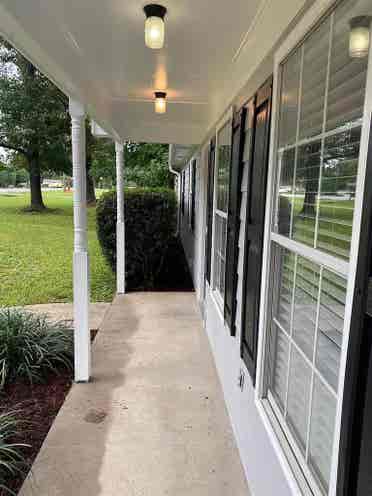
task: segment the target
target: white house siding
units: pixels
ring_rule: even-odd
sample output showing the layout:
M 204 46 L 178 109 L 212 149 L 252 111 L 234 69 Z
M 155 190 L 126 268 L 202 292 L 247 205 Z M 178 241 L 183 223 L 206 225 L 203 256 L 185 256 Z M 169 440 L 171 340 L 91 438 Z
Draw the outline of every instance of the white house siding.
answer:
M 204 292 L 205 285 L 204 280 L 205 254 L 205 244 L 206 200 L 206 180 L 207 174 L 206 159 L 207 149 L 204 148 L 196 163 L 196 203 L 195 226 L 195 254 L 193 268 L 193 277 L 196 294 L 199 303 L 203 310 Z
M 184 214 L 181 213 L 180 224 L 180 234 L 185 254 L 192 278 L 195 283 L 194 270 L 194 261 L 195 239 L 195 231 L 192 230 L 190 226 L 189 218 L 191 206 L 189 191 L 190 191 L 190 186 L 189 163 L 185 169 L 184 184 Z
M 240 356 L 241 309 L 244 244 L 245 213 L 247 188 L 247 166 L 244 171 L 241 189 L 242 193 L 242 200 L 240 218 L 238 277 L 236 322 L 237 334 L 235 338 L 230 336 L 230 331 L 224 324 L 222 312 L 213 296 L 210 286 L 206 285 L 206 294 L 203 302 L 204 278 L 204 258 L 206 194 L 207 155 L 205 151 L 197 162 L 196 205 L 196 219 L 194 233 L 190 230 L 188 220 L 186 202 L 185 213 L 181 220 L 181 238 L 193 277 L 197 296 L 204 314 L 205 329 L 208 336 L 223 390 L 227 408 L 230 417 L 242 462 L 252 494 L 258 496 L 264 495 L 287 496 L 292 494 L 286 478 L 272 445 L 255 403 L 255 394 L 249 374 Z M 243 390 L 238 387 L 238 378 L 241 370 L 245 371 L 245 380 Z M 184 187 L 188 187 L 188 179 Z
M 246 163 L 241 187 L 242 197 L 240 220 L 238 274 L 236 323 L 236 338 L 231 337 L 229 329 L 224 325 L 221 312 L 217 305 L 209 288 L 207 292 L 206 307 L 206 330 L 210 341 L 224 393 L 227 406 L 243 464 L 253 495 L 269 495 L 274 494 L 279 496 L 291 494 L 287 483 L 255 404 L 254 389 L 248 372 L 240 356 L 241 317 L 245 219 L 247 188 L 248 163 Z M 244 372 L 245 377 L 243 391 L 238 387 L 238 380 L 241 370 Z
M 181 215 L 180 228 L 180 234 L 187 261 L 193 281 L 196 294 L 199 304 L 202 304 L 204 297 L 204 269 L 205 221 L 206 207 L 205 209 L 207 167 L 204 159 L 202 159 L 207 151 L 203 150 L 201 154 L 196 155 L 189 163 L 186 169 L 185 192 L 185 208 L 184 215 Z M 192 231 L 189 220 L 189 205 L 191 207 L 191 200 L 189 194 L 189 173 L 188 168 L 194 159 L 196 160 L 195 207 L 195 225 Z

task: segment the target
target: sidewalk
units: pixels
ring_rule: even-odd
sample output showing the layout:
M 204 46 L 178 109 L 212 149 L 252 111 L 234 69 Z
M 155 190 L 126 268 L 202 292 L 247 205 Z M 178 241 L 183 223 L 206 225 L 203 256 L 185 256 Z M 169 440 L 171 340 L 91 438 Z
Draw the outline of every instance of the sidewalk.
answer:
M 20 492 L 20 496 L 246 496 L 249 494 L 224 403 L 221 390 L 196 305 L 194 293 L 134 293 L 117 297 L 108 311 L 94 344 L 93 379 L 90 384 L 74 384 L 34 464 L 33 471 Z

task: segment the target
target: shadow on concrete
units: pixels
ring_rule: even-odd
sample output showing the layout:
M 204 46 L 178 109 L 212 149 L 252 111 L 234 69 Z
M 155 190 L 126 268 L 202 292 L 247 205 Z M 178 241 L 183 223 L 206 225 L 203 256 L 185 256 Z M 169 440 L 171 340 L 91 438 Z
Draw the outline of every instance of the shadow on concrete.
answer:
M 20 492 L 20 496 L 84 496 L 96 496 L 104 494 L 101 482 L 101 473 L 110 436 L 118 415 L 125 413 L 127 409 L 125 401 L 115 397 L 115 391 L 126 383 L 126 368 L 131 358 L 133 350 L 129 342 L 131 338 L 138 330 L 139 320 L 136 313 L 136 305 L 122 299 L 119 304 L 114 302 L 107 312 L 99 332 L 93 344 L 93 372 L 91 382 L 87 384 L 74 384 L 49 433 L 29 475 Z M 112 495 L 116 494 L 113 486 Z

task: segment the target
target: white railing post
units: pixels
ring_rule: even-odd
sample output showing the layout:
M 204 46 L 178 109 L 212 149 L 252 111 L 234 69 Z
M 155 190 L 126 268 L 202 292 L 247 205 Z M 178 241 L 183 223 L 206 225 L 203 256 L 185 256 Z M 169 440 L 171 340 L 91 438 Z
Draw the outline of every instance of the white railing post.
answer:
M 125 232 L 124 209 L 124 148 L 123 143 L 115 142 L 116 158 L 116 179 L 117 201 L 117 225 L 116 232 L 117 240 L 116 244 L 117 252 L 117 265 L 116 269 L 117 277 L 117 294 L 125 294 Z
M 86 194 L 86 113 L 85 108 L 81 103 L 70 98 L 69 105 L 69 110 L 71 118 L 72 142 L 73 186 L 74 232 L 73 277 L 74 321 L 74 346 L 75 382 L 87 382 L 90 378 L 91 356 L 91 349 L 89 323 L 89 264 L 87 238 L 87 217 Z

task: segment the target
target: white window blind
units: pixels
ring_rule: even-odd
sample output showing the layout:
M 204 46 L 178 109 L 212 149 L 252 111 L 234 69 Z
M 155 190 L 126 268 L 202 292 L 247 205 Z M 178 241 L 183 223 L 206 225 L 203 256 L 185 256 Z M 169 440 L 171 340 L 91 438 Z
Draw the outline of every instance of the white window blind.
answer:
M 327 494 L 329 488 L 343 330 L 347 281 L 343 275 L 335 273 L 329 264 L 336 268 L 338 259 L 348 262 L 353 222 L 355 188 L 357 175 L 368 58 L 351 60 L 348 49 L 350 21 L 363 7 L 372 13 L 372 5 L 365 0 L 345 0 L 337 5 L 288 57 L 280 66 L 280 82 L 278 136 L 276 163 L 278 170 L 276 189 L 277 198 L 272 231 L 297 242 L 295 252 L 277 236 L 272 244 L 270 299 L 271 303 L 266 358 L 266 394 L 281 427 L 311 488 L 316 493 Z M 310 246 L 316 255 L 312 262 L 304 256 L 306 246 Z
M 285 423 L 301 451 L 303 458 L 323 487 L 328 487 L 331 453 L 331 443 L 322 444 L 322 438 L 317 438 L 317 433 L 332 439 L 338 380 L 339 364 L 341 348 L 346 287 L 346 280 L 320 265 L 314 263 L 275 244 L 273 257 L 274 275 L 272 284 L 273 296 L 273 310 L 270 337 L 269 386 L 281 413 L 281 421 Z M 321 398 L 328 398 L 327 403 L 321 404 Z
M 217 290 L 222 299 L 224 298 L 225 286 L 226 243 L 227 227 L 228 199 L 230 166 L 231 142 L 231 121 L 229 120 L 221 129 L 217 135 L 217 165 L 215 177 L 215 199 L 214 222 L 214 249 L 213 272 L 213 288 Z

